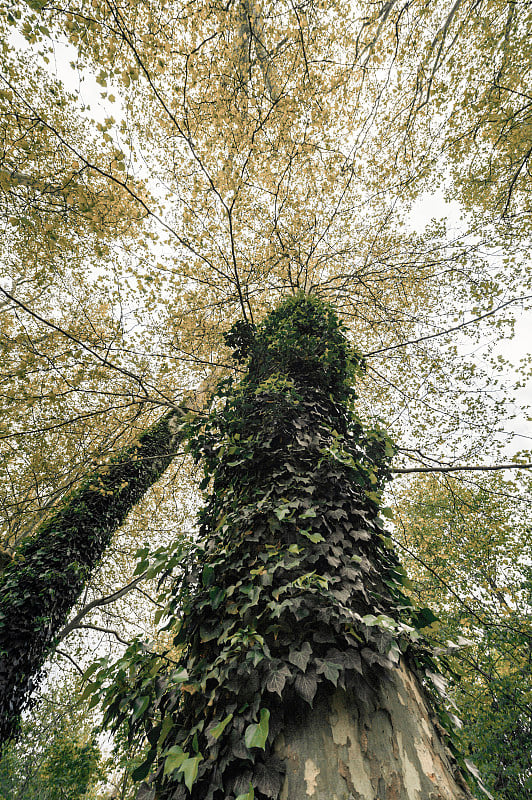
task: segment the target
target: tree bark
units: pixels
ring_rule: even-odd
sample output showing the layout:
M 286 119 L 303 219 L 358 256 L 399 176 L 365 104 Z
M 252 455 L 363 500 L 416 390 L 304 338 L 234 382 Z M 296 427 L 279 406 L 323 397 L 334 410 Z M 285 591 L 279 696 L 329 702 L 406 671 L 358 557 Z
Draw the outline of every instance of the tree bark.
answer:
M 375 690 L 353 691 L 336 690 L 323 693 L 317 698 L 313 709 L 303 714 L 295 715 L 277 738 L 273 747 L 284 763 L 286 772 L 279 800 L 421 800 L 468 800 L 471 795 L 449 750 L 443 743 L 438 731 L 438 723 L 431 713 L 418 680 L 405 664 L 401 663 L 390 675 L 390 679 Z

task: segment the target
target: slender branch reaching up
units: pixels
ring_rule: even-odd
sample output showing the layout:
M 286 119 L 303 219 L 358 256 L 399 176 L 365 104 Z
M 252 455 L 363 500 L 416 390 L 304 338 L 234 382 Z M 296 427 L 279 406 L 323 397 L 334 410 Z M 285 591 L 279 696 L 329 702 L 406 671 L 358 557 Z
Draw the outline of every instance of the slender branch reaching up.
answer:
M 83 677 L 84 671 L 72 657 L 67 653 L 60 649 L 56 649 L 56 653 L 70 662 L 81 676 Z
M 483 314 L 465 321 L 457 325 L 435 333 L 422 336 L 416 339 L 410 340 L 383 348 L 364 354 L 364 358 L 368 358 L 377 355 L 393 350 L 415 344 L 449 334 L 455 332 L 464 328 L 471 324 L 481 321 L 495 314 L 504 308 L 510 305 L 532 299 L 531 295 L 513 298 L 503 303 Z

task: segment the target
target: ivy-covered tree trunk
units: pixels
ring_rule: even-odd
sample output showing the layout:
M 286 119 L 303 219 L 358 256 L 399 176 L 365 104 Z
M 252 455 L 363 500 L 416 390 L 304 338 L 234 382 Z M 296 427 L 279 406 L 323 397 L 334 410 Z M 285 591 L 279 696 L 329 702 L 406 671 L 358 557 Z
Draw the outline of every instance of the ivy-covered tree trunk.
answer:
M 222 383 L 210 416 L 190 425 L 191 451 L 205 465 L 206 504 L 200 516 L 202 545 L 188 579 L 189 601 L 170 603 L 166 628 L 176 626 L 175 644 L 181 651 L 180 665 L 170 672 L 150 654 L 139 660 L 138 648 L 120 662 L 119 673 L 130 677 L 107 692 L 107 718 L 128 727 L 131 738 L 142 732 L 150 745 L 146 760 L 133 774 L 138 780 L 151 774 L 137 796 L 162 800 L 255 800 L 284 798 L 290 800 L 461 800 L 470 796 L 437 717 L 445 717 L 436 698 L 440 680 L 435 662 L 412 623 L 416 617 L 402 591 L 403 573 L 389 545 L 379 513 L 380 493 L 393 449 L 383 432 L 364 429 L 353 409 L 353 380 L 363 369 L 332 309 L 313 297 L 298 296 L 283 303 L 257 329 L 241 324 L 227 338 L 238 360 L 247 363 L 248 372 L 240 384 Z
M 174 457 L 184 411 L 177 409 L 168 413 L 111 462 L 88 476 L 84 483 L 68 497 L 61 507 L 42 522 L 35 534 L 23 542 L 0 578 L 0 746 L 14 735 L 22 711 L 35 687 L 45 661 L 53 649 L 55 640 L 93 570 L 98 564 L 112 537 L 131 509 L 162 474 Z

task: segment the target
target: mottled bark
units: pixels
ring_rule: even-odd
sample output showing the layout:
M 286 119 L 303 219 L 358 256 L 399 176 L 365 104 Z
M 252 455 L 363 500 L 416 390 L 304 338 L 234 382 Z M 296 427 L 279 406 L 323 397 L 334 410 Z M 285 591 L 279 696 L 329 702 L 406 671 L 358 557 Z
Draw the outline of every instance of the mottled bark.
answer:
M 450 752 L 443 742 L 418 681 L 404 664 L 390 674 L 392 678 L 376 690 L 364 685 L 357 691 L 332 690 L 316 699 L 313 710 L 297 713 L 276 740 L 275 750 L 285 763 L 286 772 L 280 800 L 428 800 L 470 800 L 471 795 Z

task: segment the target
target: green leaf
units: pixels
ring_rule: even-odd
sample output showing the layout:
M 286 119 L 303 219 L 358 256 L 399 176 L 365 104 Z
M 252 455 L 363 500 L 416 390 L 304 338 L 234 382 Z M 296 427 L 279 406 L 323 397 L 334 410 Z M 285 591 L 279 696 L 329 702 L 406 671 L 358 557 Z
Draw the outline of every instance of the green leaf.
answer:
M 99 689 L 99 684 L 95 682 L 89 682 L 85 687 L 79 699 L 81 703 L 82 702 L 86 701 L 89 696 Z
M 98 659 L 90 665 L 83 675 L 83 679 L 86 680 L 99 668 L 106 665 L 108 659 Z
M 203 757 L 200 753 L 194 757 L 186 759 L 179 768 L 179 772 L 183 773 L 186 786 L 190 792 L 197 777 L 199 764 Z
M 427 627 L 440 619 L 435 615 L 431 609 L 427 608 L 422 608 L 424 609 L 417 610 L 412 614 L 413 622 L 416 628 L 421 629 Z
M 132 771 L 131 775 L 133 782 L 138 782 L 144 780 L 148 774 L 156 754 L 156 750 L 150 750 L 146 759 L 142 764 Z
M 310 643 L 305 641 L 299 650 L 294 647 L 290 648 L 288 659 L 291 663 L 298 667 L 303 672 L 305 672 L 308 664 L 309 659 L 312 653 L 312 649 Z
M 214 569 L 211 565 L 207 564 L 203 567 L 202 578 L 202 582 L 205 587 L 207 587 L 211 585 L 214 575 Z
M 288 506 L 282 506 L 275 509 L 274 508 L 274 513 L 278 519 L 280 521 L 281 521 L 285 518 L 291 513 L 292 509 Z
M 219 738 L 233 717 L 232 713 L 228 715 L 210 731 L 210 736 L 215 739 Z
M 169 715 L 164 718 L 162 723 L 161 730 L 157 743 L 158 747 L 161 747 L 174 724 L 173 717 Z
M 330 662 L 322 661 L 317 668 L 317 674 L 322 673 L 326 679 L 332 683 L 336 688 L 339 675 L 341 671 L 341 666 Z
M 133 573 L 133 576 L 139 575 L 147 569 L 149 565 L 149 560 L 145 558 L 142 558 L 137 564 L 135 569 Z
M 188 672 L 185 668 L 181 668 L 173 671 L 170 676 L 173 683 L 181 683 L 186 682 L 189 678 Z
M 317 689 L 317 679 L 316 675 L 310 675 L 301 673 L 297 675 L 294 683 L 294 687 L 297 693 L 307 702 L 311 705 Z
M 168 750 L 164 763 L 164 769 L 163 771 L 165 776 L 172 774 L 175 770 L 179 768 L 188 757 L 188 753 L 183 752 L 182 748 L 176 745 Z
M 209 596 L 211 603 L 212 608 L 215 610 L 219 607 L 224 598 L 226 594 L 225 590 L 217 586 L 214 586 L 209 589 Z
M 310 531 L 299 529 L 299 533 L 304 536 L 308 539 L 313 543 L 318 543 L 324 541 L 324 537 L 320 533 L 316 532 L 317 533 L 311 533 Z
M 264 750 L 268 734 L 270 713 L 268 709 L 260 709 L 260 719 L 259 723 L 254 723 L 248 726 L 245 733 L 245 743 L 247 748 L 250 749 L 256 747 L 263 749 Z
M 266 682 L 266 688 L 268 691 L 277 693 L 281 697 L 287 678 L 290 677 L 290 669 L 284 664 L 279 670 L 271 671 Z
M 138 719 L 146 710 L 150 702 L 150 698 L 147 694 L 146 696 L 137 697 L 134 701 L 134 708 L 132 718 L 134 720 Z

